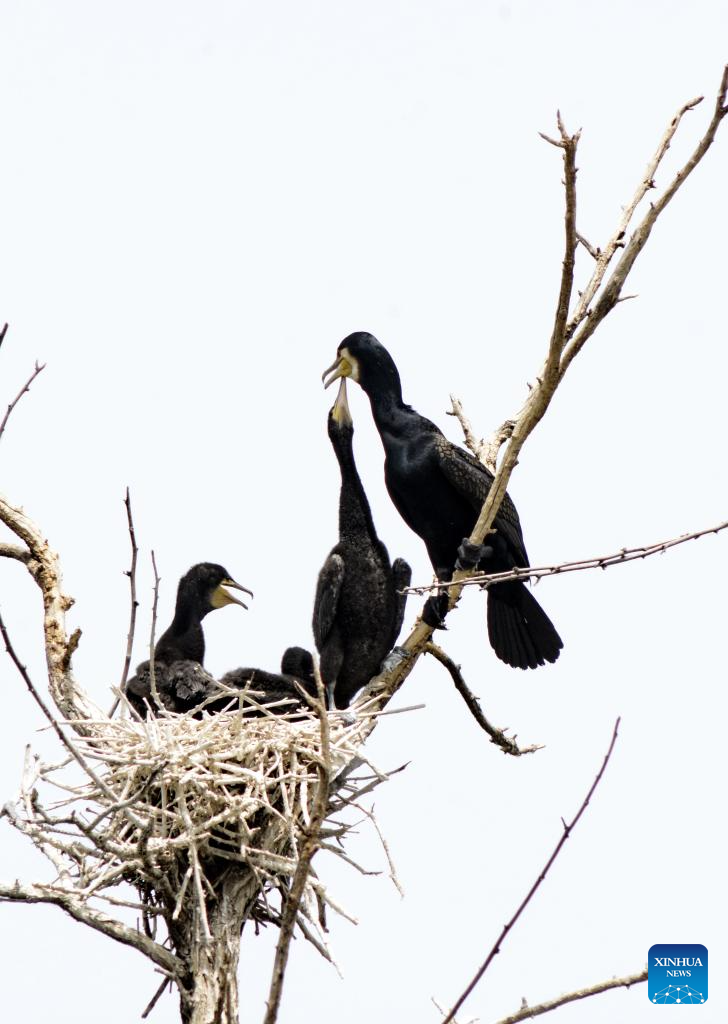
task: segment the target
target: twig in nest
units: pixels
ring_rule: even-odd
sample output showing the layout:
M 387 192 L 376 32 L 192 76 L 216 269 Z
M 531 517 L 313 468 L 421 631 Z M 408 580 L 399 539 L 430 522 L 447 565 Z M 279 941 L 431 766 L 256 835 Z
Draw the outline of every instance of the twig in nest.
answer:
M 518 756 L 543 749 L 543 745 L 537 744 L 521 748 L 516 743 L 515 736 L 511 738 L 505 735 L 504 731 L 492 725 L 483 714 L 479 701 L 465 683 L 460 667 L 455 664 L 441 647 L 431 641 L 425 646 L 425 652 L 434 656 L 448 671 L 456 687 L 476 721 L 484 731 L 488 733 L 492 742 L 499 746 L 506 754 Z
M 603 776 L 612 754 L 617 739 L 619 725 L 621 720 L 619 717 L 615 723 L 610 744 L 599 771 L 576 815 L 570 823 L 563 822 L 563 834 L 542 870 L 512 917 L 504 927 L 480 968 L 441 1024 L 451 1024 L 457 1012 L 477 985 L 501 948 L 501 944 L 518 920 L 545 878 L 564 845 L 582 816 Z

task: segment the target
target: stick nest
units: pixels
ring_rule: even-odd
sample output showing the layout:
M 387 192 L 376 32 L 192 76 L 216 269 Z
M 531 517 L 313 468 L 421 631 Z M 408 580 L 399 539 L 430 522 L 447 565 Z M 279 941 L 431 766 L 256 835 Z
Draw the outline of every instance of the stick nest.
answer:
M 311 711 L 249 719 L 236 711 L 198 718 L 168 714 L 142 722 L 126 718 L 113 720 L 104 715 L 82 722 L 83 734 L 70 744 L 76 756 L 49 766 L 27 750 L 20 799 L 3 813 L 55 865 L 55 885 L 83 903 L 92 900 L 138 909 L 150 937 L 160 914 L 171 931 L 181 915 L 194 914 L 203 934 L 208 933 L 206 908 L 223 873 L 238 872 L 241 900 L 246 901 L 245 919 L 277 924 L 281 917 L 267 900 L 272 888 L 285 892 L 297 865 L 298 842 L 309 821 L 322 769 L 326 773 L 331 793 L 320 846 L 339 853 L 338 841 L 350 827 L 334 817 L 386 777 L 377 772 L 354 779 L 354 772 L 366 763 L 358 755 L 362 739 L 372 724 L 363 707 L 358 715 L 330 714 L 321 718 Z M 328 957 L 321 933 L 325 904 L 341 912 L 312 872 L 297 920 L 305 935 Z M 136 887 L 139 899 L 124 899 L 124 881 Z

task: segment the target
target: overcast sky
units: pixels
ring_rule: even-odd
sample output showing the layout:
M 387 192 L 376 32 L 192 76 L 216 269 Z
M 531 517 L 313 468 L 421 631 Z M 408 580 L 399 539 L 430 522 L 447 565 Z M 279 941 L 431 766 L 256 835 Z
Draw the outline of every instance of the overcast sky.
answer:
M 0 407 L 11 401 L 38 357 L 48 365 L 14 413 L 1 444 L 2 491 L 35 518 L 62 559 L 66 589 L 77 600 L 67 624 L 84 632 L 74 663 L 78 681 L 104 706 L 122 668 L 128 616 L 128 543 L 122 498 L 130 485 L 140 547 L 140 623 L 134 661 L 145 658 L 151 603 L 150 547 L 162 572 L 161 621 L 170 619 L 178 576 L 197 560 L 218 560 L 257 595 L 249 612 L 229 607 L 206 620 L 207 666 L 215 673 L 243 664 L 275 668 L 286 644 L 311 644 L 310 617 L 316 574 L 335 538 L 339 477 L 324 425 L 332 398 L 319 381 L 345 334 L 369 329 L 389 348 L 402 374 L 406 400 L 460 442 L 458 423 L 446 415 L 451 391 L 462 399 L 478 435 L 517 411 L 545 353 L 555 305 L 563 247 L 562 159 L 537 133 L 554 132 L 557 107 L 571 131 L 581 126 L 578 229 L 595 245 L 606 242 L 676 107 L 702 93 L 707 101 L 687 117 L 656 183 L 664 185 L 706 127 L 728 48 L 728 7 L 722 2 L 397 2 L 40 2 L 0 4 L 0 320 L 11 324 L 0 354 Z M 410 765 L 376 794 L 376 810 L 406 894 L 402 900 L 385 876 L 364 877 L 322 855 L 316 869 L 359 924 L 332 920 L 330 943 L 344 980 L 307 945 L 294 944 L 280 1024 L 437 1020 L 461 991 L 532 882 L 590 785 L 621 714 L 619 744 L 598 795 L 536 898 L 460 1016 L 490 1024 L 521 1005 L 643 967 L 654 942 L 704 943 L 709 949 L 712 985 L 703 1020 L 726 1019 L 725 849 L 726 536 L 719 534 L 643 563 L 543 581 L 536 592 L 566 642 L 558 664 L 525 674 L 498 663 L 486 640 L 483 596 L 469 591 L 442 638 L 492 719 L 546 748 L 527 759 L 506 758 L 479 732 L 440 666 L 423 658 L 396 700 L 427 708 L 384 720 L 367 751 L 381 769 Z M 661 219 L 626 288 L 639 297 L 618 307 L 573 366 L 545 421 L 528 443 L 511 485 L 533 564 L 596 555 L 709 526 L 726 518 L 725 426 L 728 125 L 713 149 Z M 147 960 L 47 908 L 2 907 L 0 971 L 7 1020 L 121 1024 L 137 1018 L 159 983 Z M 381 448 L 364 394 L 350 387 L 357 459 L 382 540 L 412 564 L 416 583 L 431 578 L 424 546 L 402 523 L 383 489 Z M 20 679 L 2 655 L 0 802 L 17 794 L 25 742 L 52 750 Z M 2 613 L 37 682 L 43 682 L 40 596 L 20 564 L 1 563 Z M 671 1020 L 678 1010 L 650 1007 L 644 985 L 558 1010 L 561 1024 Z M 243 935 L 241 1019 L 262 1020 L 275 934 Z M 45 864 L 2 823 L 0 878 L 49 878 Z M 364 826 L 348 851 L 369 869 L 386 868 L 375 836 Z M 157 1024 L 178 1019 L 177 999 L 166 995 L 153 1013 Z M 578 280 L 585 283 L 590 261 L 579 255 Z

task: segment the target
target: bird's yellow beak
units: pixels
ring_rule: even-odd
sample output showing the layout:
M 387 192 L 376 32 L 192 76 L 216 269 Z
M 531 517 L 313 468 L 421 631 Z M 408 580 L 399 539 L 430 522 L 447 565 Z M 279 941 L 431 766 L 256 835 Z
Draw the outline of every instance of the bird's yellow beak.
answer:
M 213 591 L 210 598 L 210 601 L 213 608 L 217 609 L 233 603 L 247 609 L 248 606 L 243 602 L 228 592 L 224 587 L 230 587 L 248 594 L 253 597 L 253 592 L 231 579 L 224 579 Z
M 357 382 L 358 378 L 358 367 L 355 359 L 351 357 L 346 349 L 342 349 L 337 355 L 337 357 L 333 364 L 323 373 L 322 378 L 326 389 L 337 379 L 344 377 L 350 377 Z
M 336 423 L 340 425 L 349 427 L 353 426 L 353 421 L 349 410 L 346 386 L 346 377 L 342 375 L 337 397 L 331 412 Z

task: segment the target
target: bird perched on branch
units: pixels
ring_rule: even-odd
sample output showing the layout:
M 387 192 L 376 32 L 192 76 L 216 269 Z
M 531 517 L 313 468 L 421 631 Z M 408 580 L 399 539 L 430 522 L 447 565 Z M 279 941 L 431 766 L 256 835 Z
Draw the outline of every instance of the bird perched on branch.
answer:
M 229 604 L 248 607 L 225 588 L 231 588 L 253 596 L 250 590 L 236 582 L 225 568 L 216 563 L 198 563 L 182 576 L 179 582 L 173 621 L 154 646 L 154 669 L 155 683 L 161 703 L 166 710 L 182 713 L 192 709 L 208 696 L 215 681 L 202 667 L 205 650 L 205 644 L 202 621 L 208 613 Z M 137 667 L 136 675 L 127 682 L 126 693 L 129 702 L 142 717 L 146 717 L 148 706 L 155 710 L 152 688 L 150 661 L 144 661 Z
M 468 540 L 494 479 L 489 470 L 468 452 L 448 441 L 437 426 L 403 402 L 399 372 L 388 351 L 370 334 L 358 331 L 344 339 L 338 347 L 336 359 L 322 377 L 327 388 L 335 379 L 348 377 L 357 382 L 369 397 L 373 417 L 385 450 L 385 481 L 391 499 L 408 526 L 423 539 L 438 580 L 449 581 L 456 568 L 474 568 L 486 572 L 498 572 L 529 565 L 518 514 L 509 496 L 505 495 L 493 525 L 495 531 L 483 545 L 474 545 Z M 563 643 L 550 620 L 523 581 L 499 583 L 488 588 L 487 624 L 490 643 L 500 660 L 516 668 L 534 668 L 557 659 Z M 423 617 L 430 626 L 440 626 L 447 611 L 447 594 L 428 599 Z
M 357 691 L 379 672 L 382 662 L 394 645 L 403 621 L 406 595 L 399 593 L 410 583 L 411 573 L 409 565 L 399 557 L 391 566 L 386 548 L 376 534 L 369 504 L 355 464 L 353 452 L 353 424 L 348 406 L 345 381 L 342 379 L 337 399 L 328 416 L 328 434 L 340 467 L 341 481 L 339 508 L 339 541 L 330 553 L 319 574 L 314 604 L 313 623 L 314 639 L 321 658 L 321 675 L 327 690 L 329 707 L 346 708 Z

